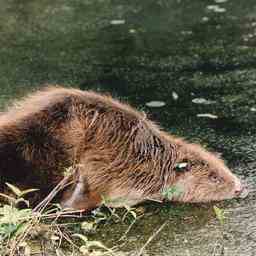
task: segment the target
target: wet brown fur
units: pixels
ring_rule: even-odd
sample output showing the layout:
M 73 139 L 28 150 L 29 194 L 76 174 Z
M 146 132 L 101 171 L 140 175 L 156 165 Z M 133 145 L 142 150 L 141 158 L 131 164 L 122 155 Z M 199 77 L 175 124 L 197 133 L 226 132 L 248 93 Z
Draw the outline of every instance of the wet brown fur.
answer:
M 0 169 L 2 181 L 17 182 L 23 183 L 30 187 L 39 187 L 43 193 L 47 193 L 63 176 L 63 170 L 70 166 L 76 166 L 76 176 L 82 189 L 78 191 L 78 195 L 72 203 L 72 207 L 90 209 L 100 204 L 103 196 L 116 195 L 129 195 L 133 198 L 132 193 L 136 194 L 135 199 L 141 198 L 141 201 L 155 196 L 159 197 L 161 191 L 180 178 L 184 174 L 178 175 L 174 170 L 174 164 L 188 158 L 192 162 L 205 161 L 204 168 L 218 170 L 227 169 L 222 161 L 198 145 L 190 144 L 163 131 L 155 124 L 147 119 L 144 113 L 140 113 L 129 106 L 113 99 L 93 92 L 83 91 L 76 89 L 69 89 L 55 86 L 46 88 L 32 94 L 16 103 L 0 116 Z M 75 190 L 75 186 L 64 194 L 64 200 L 69 200 Z M 226 172 L 226 178 L 230 180 L 230 184 L 234 183 L 232 174 Z M 207 175 L 209 173 L 198 170 L 198 176 Z M 188 200 L 182 201 L 193 201 L 193 198 L 187 195 Z

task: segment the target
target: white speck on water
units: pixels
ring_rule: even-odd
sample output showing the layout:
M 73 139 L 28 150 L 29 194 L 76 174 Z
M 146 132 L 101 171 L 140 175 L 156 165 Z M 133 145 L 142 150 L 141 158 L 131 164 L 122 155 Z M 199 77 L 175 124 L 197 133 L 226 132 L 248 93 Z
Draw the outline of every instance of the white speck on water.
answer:
M 207 16 L 203 17 L 202 18 L 203 23 L 204 22 L 208 22 L 209 21 L 209 17 L 205 17 Z
M 172 96 L 173 100 L 176 100 L 174 101 L 178 100 L 179 96 L 178 95 L 174 90 L 172 93 Z
M 219 116 L 215 115 L 209 113 L 206 113 L 202 114 L 197 114 L 197 117 L 204 117 L 212 119 L 217 119 L 218 117 Z
M 162 101 L 149 101 L 151 102 L 147 102 L 146 105 L 146 106 L 150 107 L 154 107 L 152 108 L 157 107 L 155 108 L 159 107 L 162 107 L 166 105 L 166 103 Z
M 250 48 L 249 47 L 245 45 L 242 45 L 238 46 L 238 49 L 242 50 L 246 50 Z
M 125 20 L 111 20 L 110 23 L 112 25 L 120 25 L 125 24 Z
M 209 5 L 208 4 L 207 9 L 217 13 L 222 13 L 226 12 L 226 9 L 218 6 L 219 5 Z
M 217 102 L 215 101 L 209 100 L 202 98 L 194 98 L 192 101 L 193 103 L 198 104 L 203 104 L 207 105 L 214 104 Z
M 220 3 L 224 3 L 228 1 L 229 0 L 214 0 L 216 4 L 217 2 L 219 4 Z
M 226 12 L 226 9 L 224 8 L 219 8 L 214 10 L 216 11 L 214 12 L 222 13 Z
M 184 35 L 192 35 L 194 33 L 191 31 L 181 31 L 181 34 Z
M 217 5 L 208 5 L 207 8 L 209 10 L 214 10 L 220 7 Z
M 251 106 L 250 111 L 255 112 L 256 112 L 256 107 L 252 107 Z
M 134 33 L 136 33 L 136 30 L 134 29 L 129 29 L 129 32 L 133 34 Z

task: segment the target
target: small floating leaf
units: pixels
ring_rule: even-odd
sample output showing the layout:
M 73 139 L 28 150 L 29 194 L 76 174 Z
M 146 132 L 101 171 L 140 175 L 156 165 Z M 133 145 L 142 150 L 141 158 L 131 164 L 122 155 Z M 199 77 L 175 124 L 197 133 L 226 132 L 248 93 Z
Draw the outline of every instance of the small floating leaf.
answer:
M 178 100 L 179 96 L 178 95 L 174 90 L 172 93 L 172 96 L 173 100 L 176 100 L 174 101 Z
M 162 107 L 166 105 L 166 103 L 162 101 L 149 101 L 151 102 L 147 102 L 146 105 L 146 106 L 151 107 Z
M 224 3 L 228 1 L 229 0 L 214 0 L 216 4 L 217 3 Z
M 125 20 L 111 20 L 110 23 L 112 25 L 120 25 L 125 24 Z
M 217 116 L 209 113 L 205 113 L 203 114 L 197 114 L 197 117 L 206 117 L 212 119 L 216 119 L 219 117 Z
M 214 9 L 219 8 L 219 6 L 217 5 L 208 5 L 207 8 L 209 10 L 216 10 Z
M 192 101 L 193 103 L 198 104 L 203 104 L 207 105 L 216 103 L 216 101 L 208 100 L 204 98 L 194 98 Z
M 130 29 L 129 31 L 131 34 L 136 33 L 136 30 L 134 29 Z
M 207 17 L 202 17 L 202 21 L 205 22 L 209 21 L 209 18 Z
M 207 9 L 213 11 L 214 12 L 221 13 L 226 12 L 226 9 L 218 6 L 219 5 L 211 5 L 207 6 Z
M 222 13 L 226 12 L 226 9 L 225 8 L 219 8 L 214 11 L 216 12 Z
M 192 35 L 194 33 L 191 31 L 181 31 L 181 34 L 184 35 Z

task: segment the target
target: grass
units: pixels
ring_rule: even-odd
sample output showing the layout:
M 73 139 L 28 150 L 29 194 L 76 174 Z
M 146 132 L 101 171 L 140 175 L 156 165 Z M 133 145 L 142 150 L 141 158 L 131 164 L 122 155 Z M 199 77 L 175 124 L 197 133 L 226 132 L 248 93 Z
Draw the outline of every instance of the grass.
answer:
M 21 190 L 17 187 L 8 183 L 6 184 L 10 192 L 9 194 L 0 194 L 6 201 L 0 205 L 0 256 L 8 256 L 25 255 L 23 256 L 41 255 L 55 255 L 59 256 L 78 255 L 94 256 L 109 255 L 120 255 L 120 250 L 128 241 L 128 234 L 136 222 L 145 214 L 140 211 L 142 207 L 134 208 L 126 206 L 121 211 L 114 208 L 108 207 L 108 202 L 103 197 L 103 205 L 95 210 L 89 215 L 84 215 L 82 211 L 75 211 L 71 209 L 63 209 L 57 204 L 50 204 L 53 197 L 63 188 L 69 177 L 67 176 L 57 185 L 45 199 L 33 208 L 31 207 L 29 202 L 26 198 L 28 194 L 35 193 L 36 189 Z M 112 223 L 128 223 L 128 228 L 119 235 L 120 237 L 114 242 L 115 246 L 110 248 L 97 239 L 92 239 L 102 224 L 110 225 Z M 137 249 L 137 256 L 143 255 L 145 249 L 166 226 L 168 220 L 156 228 L 142 246 Z M 222 229 L 224 222 L 224 211 L 214 205 L 213 209 Z M 163 192 L 166 198 L 171 198 L 181 191 L 175 188 L 171 188 Z M 177 208 L 173 206 L 170 213 L 168 210 L 168 216 L 176 217 Z M 221 231 L 222 239 L 225 231 Z M 183 213 L 178 212 L 178 216 Z
M 7 183 L 10 194 L 4 194 L 0 193 L 0 196 L 5 199 L 5 203 L 1 204 L 0 209 L 0 255 L 5 256 L 13 256 L 20 255 L 29 256 L 39 253 L 43 255 L 85 255 L 89 256 L 102 255 L 115 255 L 118 246 L 114 248 L 109 248 L 99 241 L 95 240 L 89 240 L 89 232 L 95 232 L 97 227 L 102 223 L 107 223 L 113 220 L 115 222 L 124 222 L 129 219 L 130 224 L 127 230 L 120 239 L 120 241 L 125 240 L 127 234 L 137 219 L 137 215 L 133 208 L 125 207 L 125 211 L 121 215 L 116 213 L 116 209 L 109 208 L 103 201 L 103 206 L 93 211 L 90 216 L 84 216 L 81 211 L 75 211 L 71 209 L 63 209 L 57 204 L 50 204 L 53 197 L 62 189 L 68 178 L 66 176 L 53 190 L 45 199 L 33 208 L 30 207 L 29 201 L 25 199 L 27 194 L 35 192 L 36 189 L 21 190 L 17 187 Z M 22 204 L 22 208 L 18 206 Z

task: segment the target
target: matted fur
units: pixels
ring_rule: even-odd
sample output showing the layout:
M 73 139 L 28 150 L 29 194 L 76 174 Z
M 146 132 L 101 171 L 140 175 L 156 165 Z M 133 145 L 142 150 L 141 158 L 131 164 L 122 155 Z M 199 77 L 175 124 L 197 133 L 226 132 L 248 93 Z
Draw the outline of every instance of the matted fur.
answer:
M 197 145 L 191 144 L 164 132 L 155 124 L 147 119 L 145 114 L 137 111 L 126 104 L 121 103 L 108 96 L 104 96 L 94 92 L 63 88 L 54 86 L 36 92 L 17 102 L 0 116 L 0 169 L 2 180 L 21 182 L 30 186 L 37 186 L 43 191 L 47 191 L 51 188 L 62 178 L 65 167 L 76 166 L 78 178 L 77 185 L 64 194 L 66 205 L 76 208 L 93 208 L 101 202 L 101 195 L 113 199 L 120 197 L 129 199 L 135 203 L 150 198 L 162 198 L 161 194 L 163 190 L 176 183 L 191 188 L 191 184 L 182 184 L 186 181 L 185 174 L 177 173 L 174 169 L 175 165 L 185 159 L 202 167 L 196 169 L 192 177 L 208 175 L 211 170 L 224 176 L 230 186 L 224 190 L 224 194 L 219 199 L 234 196 L 235 183 L 237 191 L 238 180 L 228 169 L 221 160 Z M 212 198 L 202 198 L 195 200 L 197 194 L 191 189 L 185 189 L 184 196 L 180 201 L 208 201 Z

